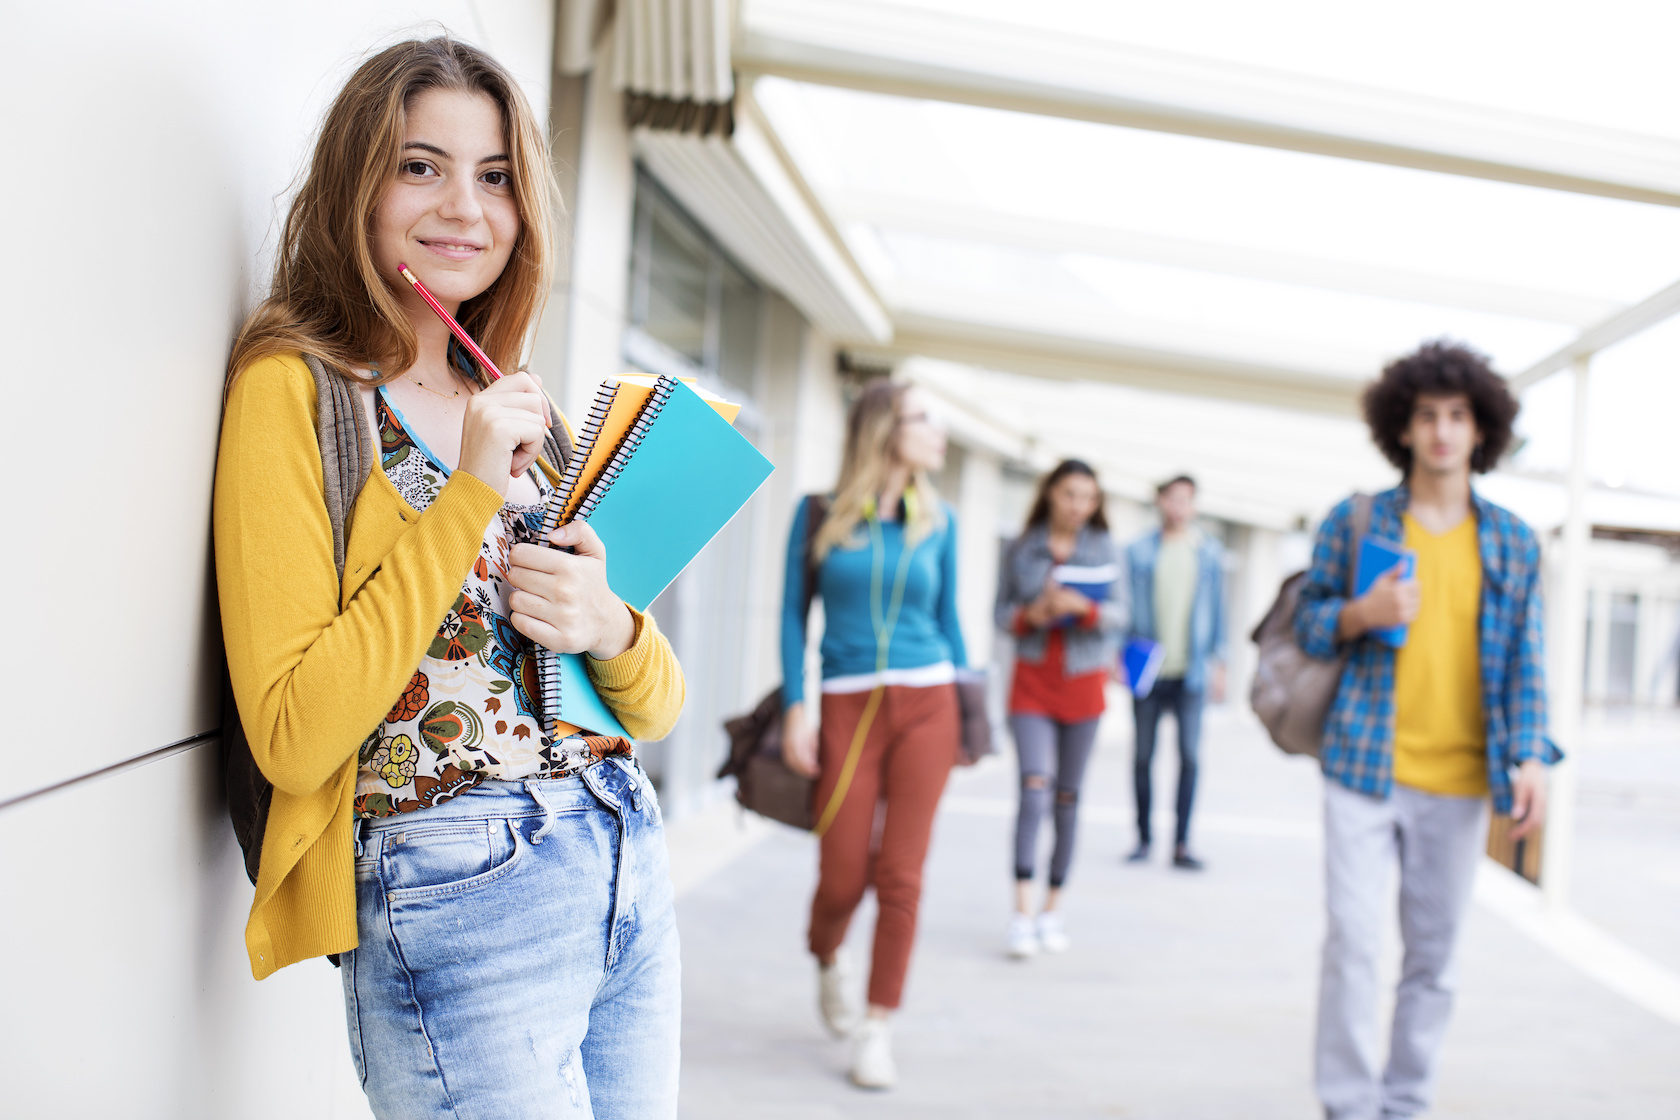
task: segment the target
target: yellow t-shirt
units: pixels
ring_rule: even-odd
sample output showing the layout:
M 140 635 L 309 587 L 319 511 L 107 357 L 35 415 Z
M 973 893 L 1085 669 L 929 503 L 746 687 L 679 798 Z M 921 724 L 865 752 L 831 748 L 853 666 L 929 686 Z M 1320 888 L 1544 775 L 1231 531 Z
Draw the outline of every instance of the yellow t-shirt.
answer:
M 1473 515 L 1442 535 L 1431 534 L 1406 513 L 1404 545 L 1416 553 L 1416 573 L 1420 588 L 1420 611 L 1409 629 L 1407 643 L 1396 652 L 1394 778 L 1401 784 L 1430 793 L 1477 797 L 1488 793 L 1485 725 L 1481 695 L 1479 625 L 1482 571 L 1479 553 L 1477 523 Z

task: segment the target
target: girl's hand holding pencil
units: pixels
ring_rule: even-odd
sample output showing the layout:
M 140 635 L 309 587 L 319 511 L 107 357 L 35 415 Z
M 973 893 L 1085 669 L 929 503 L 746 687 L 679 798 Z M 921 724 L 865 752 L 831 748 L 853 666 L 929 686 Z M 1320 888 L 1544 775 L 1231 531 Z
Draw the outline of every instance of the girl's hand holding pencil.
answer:
M 549 425 L 545 418 L 544 395 L 533 374 L 521 373 L 504 378 L 471 396 L 465 406 L 458 469 L 467 471 L 505 497 L 510 479 L 524 473 L 541 453 L 544 437 Z
M 510 479 L 524 474 L 540 455 L 546 430 L 552 426 L 547 401 L 538 376 L 523 371 L 507 378 L 463 328 L 404 263 L 397 270 L 470 353 L 493 383 L 472 396 L 466 406 L 458 466 L 490 486 L 505 499 Z

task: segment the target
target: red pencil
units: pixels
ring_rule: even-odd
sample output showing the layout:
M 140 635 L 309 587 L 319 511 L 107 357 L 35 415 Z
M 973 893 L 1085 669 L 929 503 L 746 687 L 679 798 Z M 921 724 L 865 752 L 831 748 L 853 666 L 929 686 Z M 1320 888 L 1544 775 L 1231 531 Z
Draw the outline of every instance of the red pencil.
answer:
M 414 275 L 407 268 L 406 264 L 399 263 L 399 271 L 447 326 L 453 334 L 471 353 L 489 374 L 493 380 L 498 380 L 504 375 L 465 330 Z

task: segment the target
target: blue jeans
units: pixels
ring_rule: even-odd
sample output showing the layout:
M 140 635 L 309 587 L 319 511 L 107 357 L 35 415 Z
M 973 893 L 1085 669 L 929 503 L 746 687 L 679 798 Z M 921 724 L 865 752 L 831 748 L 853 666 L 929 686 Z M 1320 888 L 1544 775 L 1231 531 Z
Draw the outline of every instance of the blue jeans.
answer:
M 1176 794 L 1175 846 L 1184 846 L 1188 843 L 1189 825 L 1198 773 L 1198 759 L 1203 693 L 1186 688 L 1183 678 L 1157 679 L 1148 696 L 1134 700 L 1135 735 L 1134 756 L 1134 786 L 1139 842 L 1144 845 L 1151 843 L 1152 782 L 1151 777 L 1158 722 L 1164 711 L 1172 710 L 1177 729 L 1179 766 Z
M 355 858 L 359 947 L 341 958 L 352 1057 L 373 1111 L 382 1120 L 427 1117 L 632 1120 L 675 1117 L 679 1058 L 680 972 L 677 931 L 660 812 L 651 783 L 633 761 L 612 758 L 564 780 L 490 781 L 438 806 L 362 824 Z

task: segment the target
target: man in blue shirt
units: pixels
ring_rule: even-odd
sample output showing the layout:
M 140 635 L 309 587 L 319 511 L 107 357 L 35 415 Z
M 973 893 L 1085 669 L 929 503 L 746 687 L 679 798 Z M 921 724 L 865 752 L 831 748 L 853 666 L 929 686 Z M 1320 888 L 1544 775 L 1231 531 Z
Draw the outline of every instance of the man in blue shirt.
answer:
M 1177 728 L 1179 761 L 1173 866 L 1198 871 L 1205 865 L 1188 850 L 1189 822 L 1197 778 L 1201 714 L 1204 698 L 1223 699 L 1226 622 L 1223 552 L 1218 540 L 1196 528 L 1195 481 L 1183 474 L 1158 486 L 1157 501 L 1162 527 L 1133 542 L 1126 551 L 1132 602 L 1130 638 L 1159 642 L 1163 661 L 1149 695 L 1135 699 L 1134 787 L 1138 843 L 1128 860 L 1139 863 L 1147 859 L 1151 848 L 1152 765 L 1158 724 L 1163 712 L 1172 711 Z
M 1545 735 L 1540 553 L 1535 535 L 1521 520 L 1473 492 L 1470 475 L 1491 469 L 1509 444 L 1518 403 L 1480 355 L 1461 347 L 1432 343 L 1388 366 L 1364 394 L 1364 413 L 1377 446 L 1405 474 L 1401 486 L 1370 498 L 1369 535 L 1403 544 L 1415 557 L 1416 579 L 1390 569 L 1357 598 L 1349 595 L 1350 570 L 1359 555 L 1351 498 L 1334 509 L 1320 528 L 1295 619 L 1296 637 L 1305 653 L 1324 660 L 1349 652 L 1323 737 L 1327 917 L 1316 1036 L 1315 1087 L 1329 1120 L 1384 1120 L 1418 1115 L 1428 1107 L 1435 1059 L 1453 1007 L 1455 940 L 1485 845 L 1488 800 L 1517 821 L 1512 837 L 1528 835 L 1545 815 L 1543 765 L 1560 757 Z M 1386 1066 L 1379 1066 L 1377 963 L 1397 865 L 1403 957 Z M 1394 626 L 1407 628 L 1399 649 L 1383 633 Z

